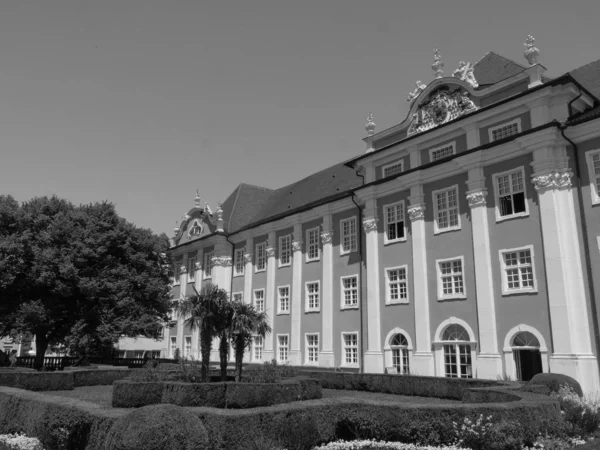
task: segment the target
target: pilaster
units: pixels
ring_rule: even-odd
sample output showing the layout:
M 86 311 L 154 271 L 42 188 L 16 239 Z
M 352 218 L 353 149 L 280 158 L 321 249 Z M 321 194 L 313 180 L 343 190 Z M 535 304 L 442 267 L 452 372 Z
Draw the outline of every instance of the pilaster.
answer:
M 213 268 L 212 271 L 212 283 L 217 285 L 218 287 L 227 291 L 229 295 L 231 295 L 232 265 L 232 245 L 226 242 L 216 244 L 214 250 L 214 255 L 212 259 Z
M 422 186 L 412 186 L 409 198 L 409 206 L 407 210 L 411 222 L 413 267 L 415 324 L 416 349 L 413 355 L 414 372 L 423 375 L 434 376 L 434 358 L 431 348 L 431 339 L 428 282 L 425 219 L 425 212 L 426 208 Z
M 321 313 L 322 322 L 321 331 L 321 350 L 319 356 L 319 366 L 324 367 L 334 367 L 333 336 L 333 242 L 332 215 L 328 213 L 323 216 L 323 229 L 321 234 L 322 252 L 322 272 Z
M 265 305 L 265 311 L 271 324 L 272 329 L 272 333 L 267 335 L 264 340 L 263 357 L 263 361 L 271 361 L 274 357 L 274 340 L 276 336 L 276 333 L 274 317 L 275 293 L 276 261 L 275 257 L 276 251 L 276 235 L 275 231 L 270 231 L 268 234 L 268 239 L 266 251 L 267 261 L 267 267 Z
M 302 251 L 302 223 L 295 223 L 294 226 L 292 246 L 293 256 L 293 268 L 292 266 L 293 276 L 291 298 L 291 312 L 290 361 L 292 365 L 300 365 L 303 363 L 302 356 L 302 340 L 301 331 L 302 309 L 302 270 L 303 266 Z
M 492 259 L 490 246 L 488 216 L 486 201 L 487 192 L 482 167 L 469 169 L 468 173 L 469 177 L 467 182 L 468 188 L 466 196 L 471 210 L 471 216 L 476 288 L 476 295 L 479 332 L 479 354 L 477 360 L 477 367 L 476 378 L 495 379 L 502 373 L 502 358 L 498 351 L 496 314 L 493 281 L 493 275 L 491 263 Z
M 252 302 L 252 290 L 253 268 L 252 264 L 253 256 L 253 238 L 248 238 L 246 241 L 245 248 L 246 250 L 244 256 L 245 265 L 244 276 L 244 290 L 243 299 L 244 303 L 251 304 Z

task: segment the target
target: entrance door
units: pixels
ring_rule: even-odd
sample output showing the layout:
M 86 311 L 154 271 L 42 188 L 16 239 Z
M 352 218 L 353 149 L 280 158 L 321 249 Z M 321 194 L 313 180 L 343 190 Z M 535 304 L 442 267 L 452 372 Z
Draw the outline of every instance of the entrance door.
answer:
M 529 381 L 535 375 L 542 372 L 542 364 L 540 350 L 524 349 L 513 350 L 517 371 L 517 376 L 520 381 Z

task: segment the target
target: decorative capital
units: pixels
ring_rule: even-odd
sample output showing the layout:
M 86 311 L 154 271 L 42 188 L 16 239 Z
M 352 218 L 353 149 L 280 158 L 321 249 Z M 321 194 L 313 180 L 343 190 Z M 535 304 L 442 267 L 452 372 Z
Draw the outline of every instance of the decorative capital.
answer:
M 303 242 L 302 240 L 296 240 L 292 242 L 292 249 L 294 252 L 301 251 Z
M 561 172 L 552 172 L 538 175 L 534 174 L 532 177 L 532 182 L 536 190 L 541 193 L 551 189 L 569 189 L 572 187 L 571 178 L 574 174 L 570 171 L 565 171 Z
M 426 207 L 424 204 L 416 204 L 418 205 L 409 206 L 407 209 L 408 214 L 411 221 L 425 220 L 424 219 L 424 215 Z
M 468 192 L 466 196 L 469 206 L 472 208 L 479 206 L 485 206 L 486 202 L 487 190 L 483 189 L 478 191 Z
M 444 64 L 441 59 L 441 55 L 438 49 L 437 48 L 433 50 L 434 54 L 434 62 L 431 66 L 435 74 L 437 80 L 438 79 L 443 77 L 443 70 Z
M 367 122 L 365 128 L 367 132 L 368 136 L 372 136 L 375 132 L 376 125 L 375 124 L 373 121 L 373 117 L 372 113 L 369 113 L 368 115 Z
M 187 267 L 185 265 L 181 265 L 180 269 L 180 273 L 183 274 L 187 273 Z
M 213 266 L 227 267 L 232 265 L 231 257 L 225 256 L 214 256 L 211 261 Z
M 528 62 L 530 66 L 532 66 L 538 63 L 537 59 L 540 53 L 539 49 L 534 45 L 535 39 L 531 34 L 529 34 L 524 45 L 526 48 L 524 55 Z
M 201 270 L 202 268 L 202 262 L 197 262 L 199 261 L 195 262 L 195 267 L 197 270 Z
M 328 230 L 321 232 L 321 235 L 320 235 L 322 243 L 325 244 L 331 243 L 333 238 L 334 233 L 333 230 Z
M 266 255 L 269 259 L 270 258 L 275 256 L 275 247 L 274 247 L 271 246 L 266 248 Z
M 378 219 L 379 218 L 373 217 L 369 218 L 365 218 L 362 222 L 363 226 L 365 232 L 368 233 L 372 231 L 377 231 L 377 227 Z
M 244 254 L 244 262 L 247 263 L 251 263 L 253 258 L 253 253 L 251 252 L 249 252 Z

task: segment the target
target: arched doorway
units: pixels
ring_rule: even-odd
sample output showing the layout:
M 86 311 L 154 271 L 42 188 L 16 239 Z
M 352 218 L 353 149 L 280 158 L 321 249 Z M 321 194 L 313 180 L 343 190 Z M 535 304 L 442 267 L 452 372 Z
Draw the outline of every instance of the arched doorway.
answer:
M 460 325 L 455 323 L 448 326 L 444 331 L 442 336 L 444 359 L 444 373 L 446 377 L 455 378 L 472 378 L 473 376 L 470 339 L 469 335 L 465 328 Z
M 543 372 L 542 361 L 542 357 L 540 351 L 540 345 L 539 341 L 535 335 L 528 331 L 522 331 L 515 335 L 512 342 L 512 346 L 515 366 L 517 379 L 520 381 L 529 381 L 535 375 Z

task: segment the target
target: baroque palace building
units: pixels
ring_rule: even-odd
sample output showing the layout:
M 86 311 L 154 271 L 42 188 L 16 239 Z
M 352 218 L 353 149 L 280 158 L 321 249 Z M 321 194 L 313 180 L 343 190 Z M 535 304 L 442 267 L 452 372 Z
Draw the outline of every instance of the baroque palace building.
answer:
M 256 362 L 275 360 L 299 366 L 339 367 L 374 373 L 393 373 L 495 379 L 499 377 L 526 380 L 538 372 L 557 372 L 575 377 L 586 391 L 598 391 L 599 383 L 600 221 L 600 60 L 555 78 L 546 78 L 532 36 L 527 37 L 524 66 L 491 52 L 473 64 L 462 62 L 450 76 L 444 76 L 441 55 L 434 51 L 434 79 L 427 84 L 419 81 L 407 99 L 411 107 L 405 121 L 378 133 L 369 114 L 365 153 L 277 190 L 241 184 L 214 213 L 196 197 L 195 204 L 176 228 L 170 252 L 175 267 L 174 300 L 211 281 L 230 292 L 231 298 L 252 303 L 268 313 L 274 331 L 264 339 L 256 338 L 246 360 Z M 162 343 L 142 339 L 121 342 L 120 350 L 150 349 L 171 357 L 178 348 L 183 356 L 199 357 L 199 336 L 174 317 L 174 326 L 165 329 Z

